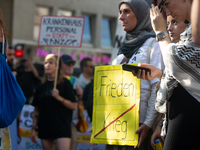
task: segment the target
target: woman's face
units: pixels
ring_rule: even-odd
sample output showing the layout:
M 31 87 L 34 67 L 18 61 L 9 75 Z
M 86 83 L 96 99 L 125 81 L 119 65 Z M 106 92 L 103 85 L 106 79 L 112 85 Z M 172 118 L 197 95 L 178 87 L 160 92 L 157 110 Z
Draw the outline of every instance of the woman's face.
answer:
M 177 22 L 176 19 L 172 18 L 172 16 L 168 16 L 167 18 L 167 22 L 169 34 L 172 41 L 174 42 L 178 42 L 180 39 L 180 34 L 184 31 L 187 26 L 187 24 L 185 24 L 182 20 L 181 22 Z
M 137 19 L 135 15 L 135 14 L 132 9 L 128 4 L 124 3 L 120 6 L 119 14 L 120 12 L 119 20 L 121 20 L 121 23 L 124 31 L 127 31 L 125 32 L 133 30 L 137 24 Z
M 44 66 L 45 74 L 51 75 L 55 74 L 56 70 L 56 64 L 54 60 L 50 59 L 48 59 L 47 61 L 46 59 Z
M 74 73 L 74 66 L 72 62 L 71 62 L 67 64 L 65 63 L 63 63 L 63 67 L 65 75 L 70 75 L 68 76 L 72 75 L 73 71 Z
M 191 6 L 188 5 L 188 1 L 186 0 L 187 1 L 181 0 L 164 0 L 163 7 L 165 9 L 166 13 L 167 16 L 171 15 L 174 18 L 179 22 L 183 20 L 189 19 L 188 16 L 189 12 L 188 11 L 189 9 L 187 8 Z

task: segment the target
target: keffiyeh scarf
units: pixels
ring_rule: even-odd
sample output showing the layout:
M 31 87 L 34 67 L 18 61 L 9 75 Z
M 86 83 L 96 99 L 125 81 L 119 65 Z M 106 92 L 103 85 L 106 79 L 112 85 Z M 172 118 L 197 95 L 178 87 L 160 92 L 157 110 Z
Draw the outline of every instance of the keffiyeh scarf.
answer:
M 189 25 L 186 29 L 181 35 L 181 37 L 179 43 L 175 44 L 169 44 L 166 48 L 166 49 L 163 53 L 163 57 L 165 65 L 165 72 L 161 80 L 160 87 L 157 94 L 157 98 L 155 102 L 155 106 L 157 111 L 161 113 L 166 113 L 166 103 L 167 101 L 173 93 L 174 88 L 178 86 L 178 83 L 180 83 L 196 100 L 200 102 L 200 88 L 199 90 L 200 84 L 200 46 L 193 43 L 191 32 L 191 25 Z

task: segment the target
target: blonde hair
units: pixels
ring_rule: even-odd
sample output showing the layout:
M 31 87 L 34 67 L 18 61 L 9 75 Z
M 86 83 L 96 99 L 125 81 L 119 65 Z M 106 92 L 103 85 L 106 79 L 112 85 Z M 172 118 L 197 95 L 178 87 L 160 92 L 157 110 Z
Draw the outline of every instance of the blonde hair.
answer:
M 62 65 L 62 61 L 60 58 L 59 60 L 58 74 L 57 79 L 57 85 L 62 82 L 64 74 L 63 73 Z M 50 59 L 54 61 L 57 67 L 57 60 L 59 57 L 57 55 L 53 54 L 49 54 L 45 57 L 44 62 Z M 47 76 L 44 72 L 44 74 L 42 78 L 42 84 L 44 84 L 47 80 Z

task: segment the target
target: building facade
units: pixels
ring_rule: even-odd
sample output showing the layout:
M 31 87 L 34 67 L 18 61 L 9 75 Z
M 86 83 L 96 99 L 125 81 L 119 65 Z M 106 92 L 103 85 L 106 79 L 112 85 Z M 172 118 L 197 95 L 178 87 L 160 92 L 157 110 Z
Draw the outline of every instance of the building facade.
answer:
M 118 14 L 118 6 L 119 0 L 7 0 L 5 1 L 0 1 L 0 4 L 8 30 L 10 37 L 9 44 L 15 47 L 16 45 L 20 44 L 24 45 L 24 57 L 32 57 L 34 61 L 38 61 L 42 62 L 43 58 L 47 54 L 52 52 L 56 52 L 57 48 L 55 47 L 38 47 L 37 42 L 39 33 L 40 21 L 41 16 L 46 15 L 54 15 L 77 16 L 85 16 L 85 21 L 83 39 L 81 48 L 61 48 L 61 53 L 65 53 L 70 55 L 78 62 L 84 57 L 91 57 L 95 63 L 95 64 L 99 65 L 108 64 L 110 60 L 112 52 L 115 39 L 115 33 L 117 24 Z M 79 63 L 76 63 L 76 66 L 79 66 Z M 151 0 L 147 0 L 149 4 Z

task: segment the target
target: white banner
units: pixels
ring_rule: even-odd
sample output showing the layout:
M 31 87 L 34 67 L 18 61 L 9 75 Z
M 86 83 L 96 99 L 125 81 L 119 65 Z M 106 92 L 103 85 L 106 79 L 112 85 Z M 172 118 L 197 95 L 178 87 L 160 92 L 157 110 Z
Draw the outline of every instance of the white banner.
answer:
M 57 16 L 42 16 L 40 24 L 40 32 L 38 42 L 38 46 L 45 46 L 64 47 L 81 47 L 83 31 L 84 29 L 84 17 L 75 17 Z
M 32 105 L 29 105 L 25 104 L 21 112 L 20 119 L 19 128 L 19 132 L 20 136 L 18 140 L 18 150 L 42 150 L 42 146 L 41 141 L 39 138 L 36 138 L 37 144 L 34 144 L 31 140 L 30 138 L 32 125 L 32 120 L 34 108 Z
M 36 138 L 37 144 L 34 144 L 31 140 L 30 138 L 25 137 L 21 137 L 20 140 L 20 144 L 18 146 L 18 150 L 43 150 L 42 145 L 40 139 L 37 138 L 37 140 Z

